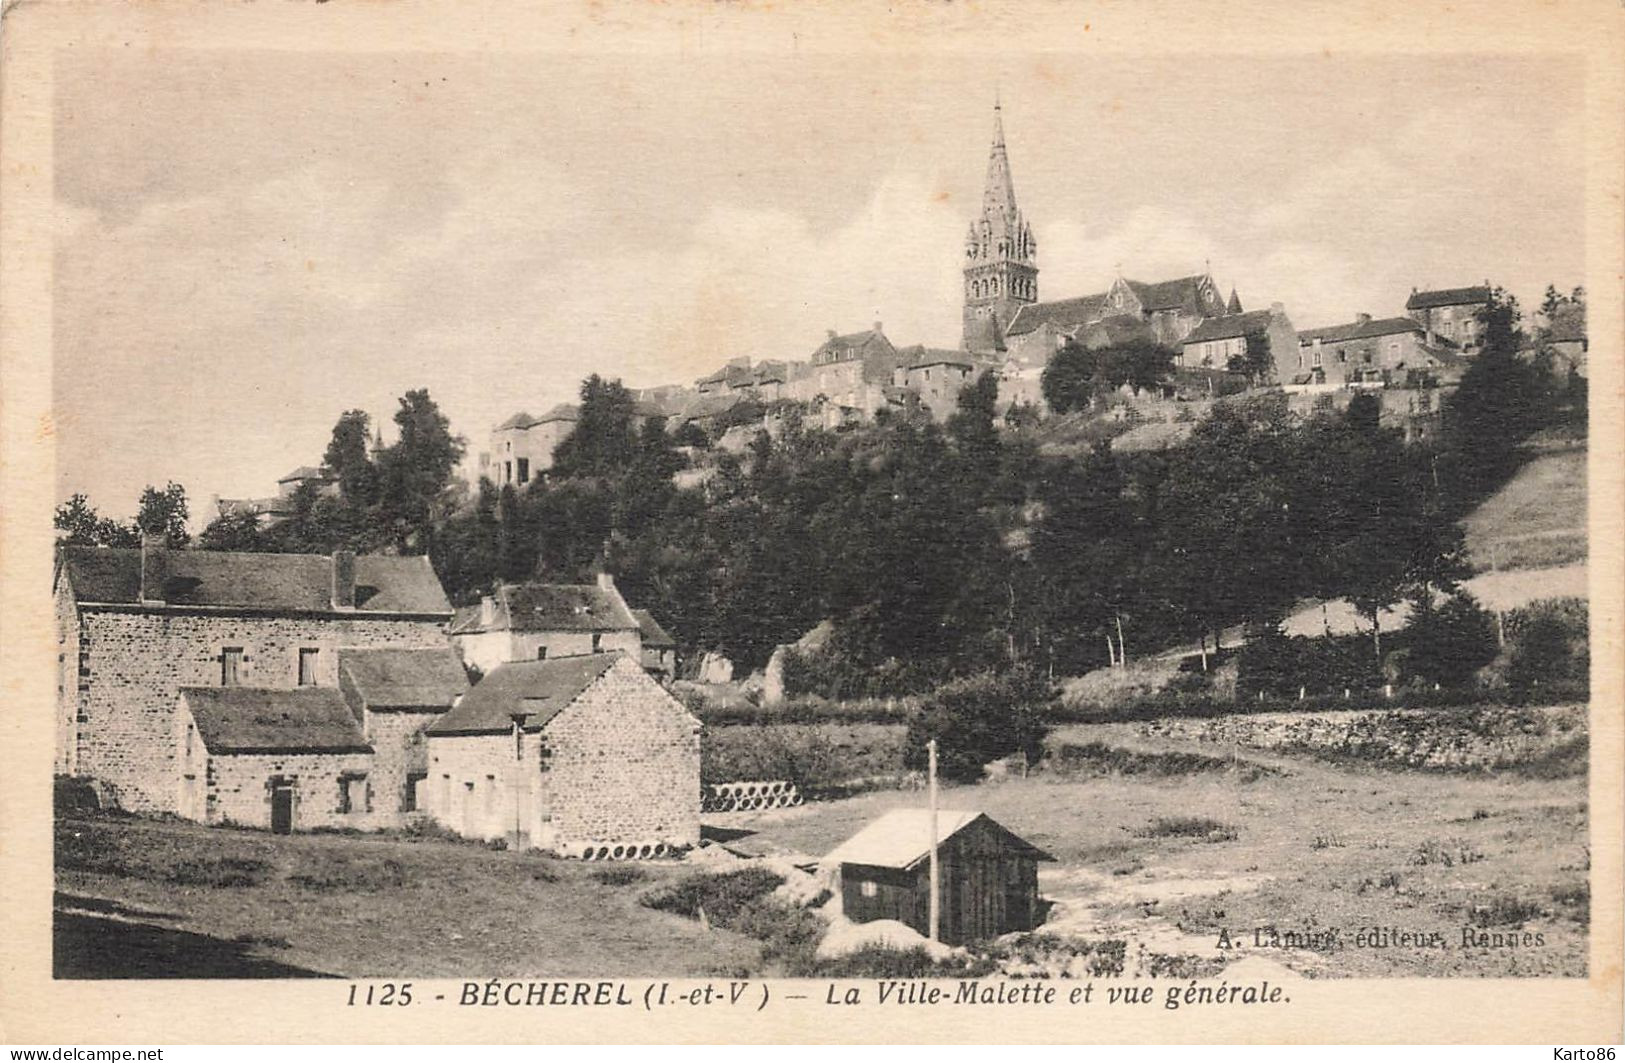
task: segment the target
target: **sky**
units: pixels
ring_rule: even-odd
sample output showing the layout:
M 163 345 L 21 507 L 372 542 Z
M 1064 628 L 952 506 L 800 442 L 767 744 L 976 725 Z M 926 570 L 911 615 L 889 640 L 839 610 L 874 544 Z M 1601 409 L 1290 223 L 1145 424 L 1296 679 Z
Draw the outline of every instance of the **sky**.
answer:
M 459 55 L 250 52 L 147 48 L 64 53 L 55 76 L 53 373 L 59 499 L 83 491 L 105 515 L 130 516 L 143 485 L 185 484 L 198 529 L 212 516 L 211 498 L 268 496 L 282 473 L 319 460 L 340 412 L 359 407 L 388 422 L 405 390 L 425 386 L 477 454 L 497 420 L 572 399 L 588 372 L 620 377 L 631 387 L 690 382 L 732 357 L 806 358 L 830 330 L 857 331 L 879 320 L 894 344 L 958 345 L 962 240 L 979 204 L 997 93 L 1019 201 L 1036 234 L 1042 300 L 1101 291 L 1117 273 L 1146 282 L 1210 270 L 1252 310 L 1280 301 L 1298 329 L 1401 312 L 1410 289 L 1496 282 L 1533 307 L 1548 282 L 1566 290 L 1584 281 L 1582 78 L 1572 61 L 1534 56 L 1196 56 L 1101 58 L 1031 55 L 975 64 L 962 55 L 675 56 Z

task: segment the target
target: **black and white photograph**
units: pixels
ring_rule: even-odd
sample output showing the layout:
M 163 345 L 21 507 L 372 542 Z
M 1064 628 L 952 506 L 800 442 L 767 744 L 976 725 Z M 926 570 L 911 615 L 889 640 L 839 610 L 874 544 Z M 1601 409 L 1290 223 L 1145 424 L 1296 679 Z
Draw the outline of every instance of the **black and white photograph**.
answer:
M 32 268 L 47 276 L 45 468 L 29 518 L 49 571 L 5 589 L 49 630 L 54 702 L 6 699 L 38 728 L 49 839 L 48 978 L 64 993 L 80 983 L 328 982 L 323 999 L 340 1008 L 627 1004 L 640 1013 L 704 986 L 774 1013 L 838 1004 L 1059 1002 L 1173 1019 L 1181 1007 L 1268 1015 L 1352 983 L 1586 985 L 1618 1003 L 1619 924 L 1617 812 L 1598 843 L 1598 793 L 1618 805 L 1619 704 L 1593 700 L 1618 655 L 1617 541 L 1594 541 L 1620 455 L 1589 445 L 1600 417 L 1617 446 L 1618 362 L 1616 244 L 1595 240 L 1595 52 L 1516 47 L 1343 47 L 1154 47 L 1160 23 L 1107 8 L 862 8 L 851 45 L 790 33 L 792 12 L 724 11 L 770 44 L 735 48 L 674 11 L 662 47 L 616 48 L 615 4 L 592 7 L 594 48 L 348 44 L 316 27 L 342 4 L 300 6 L 300 43 L 215 45 L 129 13 L 52 51 L 50 93 L 30 101 L 49 137 L 46 242 Z M 1605 4 L 1552 4 L 1555 18 L 1618 38 L 1621 12 Z M 1019 27 L 1025 10 L 1072 35 L 1047 45 Z M 904 21 L 954 24 L 912 50 Z

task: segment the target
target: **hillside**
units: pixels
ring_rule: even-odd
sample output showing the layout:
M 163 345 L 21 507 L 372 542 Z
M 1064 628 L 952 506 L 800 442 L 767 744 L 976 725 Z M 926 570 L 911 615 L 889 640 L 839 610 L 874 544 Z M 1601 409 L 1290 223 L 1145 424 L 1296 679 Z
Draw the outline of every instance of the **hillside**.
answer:
M 1521 468 L 1516 476 L 1463 520 L 1468 552 L 1475 571 L 1549 568 L 1585 562 L 1587 555 L 1586 449 L 1583 441 L 1540 453 Z

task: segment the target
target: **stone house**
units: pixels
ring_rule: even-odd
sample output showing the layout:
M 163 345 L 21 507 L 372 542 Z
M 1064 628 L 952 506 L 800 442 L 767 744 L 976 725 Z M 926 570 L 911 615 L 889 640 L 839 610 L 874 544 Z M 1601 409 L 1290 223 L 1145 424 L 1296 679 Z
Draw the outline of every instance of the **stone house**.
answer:
M 1295 361 L 1280 367 L 1282 382 L 1298 385 L 1321 383 L 1334 387 L 1405 387 L 1436 383 L 1439 377 L 1452 375 L 1461 363 L 1460 355 L 1446 348 L 1427 345 L 1423 328 L 1411 317 L 1375 319 L 1363 312 L 1351 323 L 1301 331 L 1297 335 Z
M 1405 308 L 1408 315 L 1422 327 L 1426 341 L 1432 345 L 1448 345 L 1467 353 L 1475 353 L 1481 341 L 1482 325 L 1479 314 L 1488 308 L 1492 293 L 1487 281 L 1484 285 L 1442 290 L 1418 291 L 1414 287 Z
M 506 838 L 512 848 L 539 847 L 562 855 L 618 857 L 693 846 L 699 842 L 700 784 L 700 723 L 627 653 L 604 653 L 581 657 L 500 664 L 428 730 L 428 811 L 439 823 L 468 838 Z
M 914 347 L 900 352 L 909 358 L 909 362 L 895 369 L 893 380 L 895 386 L 913 391 L 936 420 L 943 421 L 956 410 L 960 391 L 975 379 L 977 368 L 966 352 Z
M 814 351 L 809 362 L 786 365 L 786 380 L 780 390 L 782 397 L 810 404 L 821 400 L 838 408 L 855 411 L 861 417 L 867 417 L 888 405 L 884 389 L 893 384 L 893 375 L 903 358 L 883 333 L 882 323 L 877 321 L 869 331 L 842 335 L 830 330 L 825 342 Z
M 1265 378 L 1284 379 L 1283 370 L 1294 364 L 1298 351 L 1298 336 L 1280 303 L 1274 303 L 1269 310 L 1237 313 L 1206 319 L 1190 332 L 1181 345 L 1176 361 L 1177 368 L 1227 370 L 1236 365 L 1237 371 L 1244 372 L 1250 349 L 1261 349 L 1263 362 L 1270 367 Z
M 658 679 L 665 681 L 675 678 L 677 671 L 677 645 L 675 639 L 658 623 L 648 609 L 633 609 L 632 613 L 639 623 L 641 644 L 641 660 L 645 669 Z
M 552 466 L 554 449 L 574 430 L 578 414 L 577 406 L 560 403 L 539 418 L 520 411 L 492 429 L 488 451 L 480 453 L 477 474 L 499 486 L 510 485 L 523 487 Z
M 58 640 L 57 773 L 96 777 L 111 787 L 122 808 L 134 811 L 177 811 L 175 720 L 180 690 L 190 687 L 339 688 L 339 651 L 369 648 L 442 649 L 452 609 L 426 557 L 263 554 L 166 549 L 161 537 L 149 537 L 140 549 L 65 547 L 56 568 L 54 592 Z
M 469 689 L 467 675 L 454 649 L 448 645 L 432 650 L 373 649 L 339 651 L 339 688 L 373 755 L 370 782 L 370 805 L 389 826 L 421 811 L 423 796 L 420 785 L 427 776 L 426 730 L 432 722 L 455 705 Z
M 594 584 L 574 585 L 530 583 L 500 585 L 476 606 L 458 610 L 448 632 L 464 663 L 487 675 L 500 664 L 620 651 L 641 657 L 641 627 L 608 573 L 601 573 Z

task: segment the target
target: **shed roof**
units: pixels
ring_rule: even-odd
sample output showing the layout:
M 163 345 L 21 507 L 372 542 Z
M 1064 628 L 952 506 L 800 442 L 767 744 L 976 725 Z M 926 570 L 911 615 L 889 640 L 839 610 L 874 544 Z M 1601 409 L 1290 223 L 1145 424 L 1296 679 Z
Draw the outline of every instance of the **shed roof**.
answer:
M 447 646 L 432 649 L 341 649 L 338 655 L 339 667 L 369 708 L 449 708 L 454 700 L 469 689 L 467 676 L 455 650 Z
M 930 809 L 902 808 L 890 810 L 872 822 L 828 854 L 823 862 L 827 864 L 849 863 L 908 870 L 914 868 L 930 856 Z M 1027 842 L 980 811 L 938 809 L 937 815 L 938 846 L 979 820 L 984 820 L 1039 860 L 1053 860 L 1050 855 Z
M 210 754 L 296 752 L 372 752 L 339 690 L 329 687 L 307 687 L 288 689 L 268 689 L 245 687 L 182 687 L 180 693 Z
M 1491 292 L 1489 287 L 1480 285 L 1458 288 L 1424 291 L 1413 291 L 1406 304 L 1406 310 L 1486 303 L 1490 300 Z
M 164 601 L 169 606 L 199 606 L 297 612 L 332 612 L 332 559 L 329 555 L 285 554 L 161 549 L 165 568 Z M 357 613 L 451 614 L 452 610 L 439 581 L 425 556 L 358 555 L 355 559 Z M 141 599 L 141 548 L 66 547 L 63 552 L 62 569 L 68 576 L 78 603 L 137 604 Z
M 628 658 L 618 652 L 535 661 L 510 662 L 499 665 L 475 685 L 455 707 L 428 727 L 428 733 L 443 735 L 499 733 L 512 729 L 514 713 L 525 713 L 524 728 L 538 731 L 619 662 Z
M 642 644 L 647 647 L 656 648 L 672 648 L 676 646 L 675 639 L 658 623 L 648 609 L 633 609 L 632 613 L 640 627 Z

